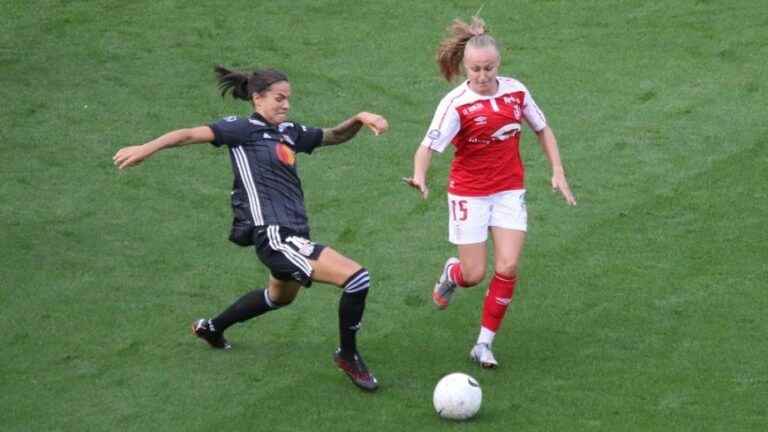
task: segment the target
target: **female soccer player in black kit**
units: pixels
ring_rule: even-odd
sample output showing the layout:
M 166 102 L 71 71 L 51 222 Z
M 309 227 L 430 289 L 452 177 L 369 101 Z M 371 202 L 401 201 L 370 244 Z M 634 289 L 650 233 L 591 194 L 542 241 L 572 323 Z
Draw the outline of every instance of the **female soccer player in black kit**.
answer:
M 195 143 L 207 143 L 228 148 L 234 174 L 233 190 L 231 197 L 234 216 L 230 240 L 241 246 L 255 246 L 258 257 L 271 271 L 267 289 L 255 289 L 244 295 L 213 319 L 199 319 L 193 323 L 193 333 L 216 349 L 227 349 L 231 347 L 222 334 L 228 327 L 290 304 L 302 286 L 309 287 L 313 281 L 337 285 L 343 290 L 339 305 L 340 346 L 333 356 L 338 367 L 347 374 L 358 387 L 372 392 L 378 388 L 377 380 L 368 369 L 356 347 L 356 333 L 360 326 L 370 283 L 368 271 L 360 265 L 331 248 L 311 241 L 301 185 L 295 165 L 295 152 L 311 153 L 317 147 L 343 143 L 354 137 L 364 124 L 377 135 L 389 129 L 386 119 L 376 114 L 361 112 L 332 128 L 325 129 L 313 128 L 287 120 L 291 87 L 286 74 L 273 69 L 258 70 L 252 73 L 244 73 L 217 66 L 215 70 L 223 97 L 229 91 L 234 98 L 250 101 L 255 112 L 247 118 L 229 117 L 209 125 L 172 131 L 142 145 L 121 148 L 113 158 L 114 164 L 121 170 L 138 164 L 161 149 Z

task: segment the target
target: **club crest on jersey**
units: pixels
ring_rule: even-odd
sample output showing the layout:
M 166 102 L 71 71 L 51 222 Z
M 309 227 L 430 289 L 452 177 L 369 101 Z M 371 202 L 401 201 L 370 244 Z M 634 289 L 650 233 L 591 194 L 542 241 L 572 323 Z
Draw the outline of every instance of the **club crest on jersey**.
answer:
M 290 166 L 295 166 L 295 154 L 293 150 L 287 145 L 281 142 L 276 145 L 275 149 L 278 159 L 284 164 Z
M 429 131 L 428 136 L 432 141 L 437 140 L 440 138 L 441 134 L 440 130 L 436 129 L 433 129 Z
M 511 105 L 513 112 L 514 117 L 518 119 L 521 117 L 521 110 L 520 106 L 522 101 L 518 97 L 510 95 L 502 97 L 503 102 L 508 105 Z
M 517 97 L 513 96 L 504 96 L 503 99 L 504 103 L 509 104 L 513 104 L 518 105 L 520 104 L 520 100 Z

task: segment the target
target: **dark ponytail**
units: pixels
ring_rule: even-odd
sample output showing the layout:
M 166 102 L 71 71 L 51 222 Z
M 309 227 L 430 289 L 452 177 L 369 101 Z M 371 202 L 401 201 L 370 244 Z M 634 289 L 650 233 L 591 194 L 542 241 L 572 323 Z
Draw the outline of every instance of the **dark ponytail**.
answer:
M 218 82 L 218 86 L 223 97 L 230 91 L 233 98 L 250 101 L 253 94 L 259 94 L 269 89 L 272 84 L 283 81 L 288 81 L 287 75 L 280 71 L 273 69 L 263 69 L 257 70 L 251 73 L 245 73 L 229 69 L 221 65 L 216 65 L 214 68 Z

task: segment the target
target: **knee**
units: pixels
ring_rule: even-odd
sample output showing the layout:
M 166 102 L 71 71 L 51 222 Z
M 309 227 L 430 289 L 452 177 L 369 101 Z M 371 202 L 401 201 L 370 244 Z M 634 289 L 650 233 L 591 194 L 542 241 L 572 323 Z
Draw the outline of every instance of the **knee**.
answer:
M 511 261 L 502 261 L 495 262 L 494 269 L 496 274 L 503 277 L 509 278 L 516 277 L 518 269 L 517 262 Z
M 485 274 L 485 269 L 478 267 L 472 267 L 468 266 L 466 267 L 462 265 L 461 270 L 463 280 L 466 287 L 474 286 L 479 284 L 483 281 Z
M 299 293 L 301 287 L 298 283 L 293 281 L 289 282 L 285 282 L 274 279 L 270 282 L 270 286 L 265 291 L 265 301 L 271 308 L 275 309 L 287 306 L 293 302 Z
M 269 295 L 271 301 L 271 305 L 275 308 L 281 308 L 290 305 L 295 299 L 297 295 L 298 291 L 288 293 L 280 293 L 276 298 L 272 298 L 272 295 Z
M 352 294 L 357 293 L 367 293 L 370 287 L 370 274 L 366 268 L 360 268 L 346 279 L 346 280 L 341 286 L 344 293 Z

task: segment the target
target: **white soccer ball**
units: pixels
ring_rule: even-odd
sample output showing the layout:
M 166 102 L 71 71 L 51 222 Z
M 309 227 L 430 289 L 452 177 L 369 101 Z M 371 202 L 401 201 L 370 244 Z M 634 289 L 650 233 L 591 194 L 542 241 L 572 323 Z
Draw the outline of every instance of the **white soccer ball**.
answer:
M 442 378 L 437 384 L 434 390 L 433 397 L 434 408 L 439 415 L 444 418 L 454 420 L 465 420 L 474 416 L 480 408 L 482 400 L 482 391 L 478 382 L 472 377 L 463 373 L 452 373 Z

